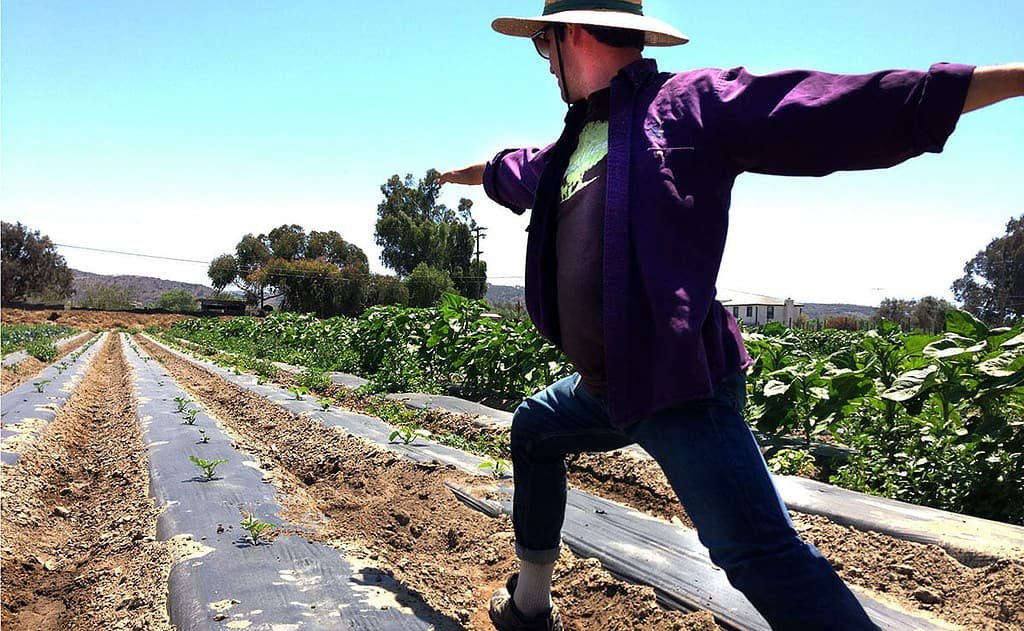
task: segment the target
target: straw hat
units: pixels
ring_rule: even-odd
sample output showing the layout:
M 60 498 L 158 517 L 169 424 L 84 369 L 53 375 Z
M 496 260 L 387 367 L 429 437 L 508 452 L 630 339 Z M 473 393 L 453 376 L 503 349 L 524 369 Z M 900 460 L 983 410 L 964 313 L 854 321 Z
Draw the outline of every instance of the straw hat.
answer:
M 642 0 L 546 0 L 542 16 L 529 18 L 499 17 L 492 22 L 492 28 L 502 34 L 521 37 L 530 37 L 549 24 L 554 23 L 581 24 L 643 31 L 645 35 L 645 44 L 649 46 L 668 46 L 684 44 L 689 41 L 687 37 L 673 27 L 661 21 L 643 15 Z

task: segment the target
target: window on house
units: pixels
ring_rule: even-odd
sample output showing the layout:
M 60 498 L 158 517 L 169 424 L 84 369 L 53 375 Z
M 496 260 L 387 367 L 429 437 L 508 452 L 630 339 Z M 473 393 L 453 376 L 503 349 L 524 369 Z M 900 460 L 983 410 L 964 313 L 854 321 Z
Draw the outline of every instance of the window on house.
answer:
M 738 318 L 739 316 L 739 307 L 735 307 L 735 305 L 732 309 L 734 317 Z
M 746 317 L 753 317 L 753 306 L 747 306 L 746 309 Z
M 775 319 L 775 313 L 774 306 L 767 306 L 767 321 L 771 321 Z

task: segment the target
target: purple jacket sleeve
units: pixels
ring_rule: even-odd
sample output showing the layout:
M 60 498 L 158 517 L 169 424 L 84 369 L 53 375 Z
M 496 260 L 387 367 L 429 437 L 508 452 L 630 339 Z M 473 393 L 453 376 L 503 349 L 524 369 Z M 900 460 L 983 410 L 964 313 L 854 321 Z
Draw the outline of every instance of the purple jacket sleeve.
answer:
M 519 214 L 532 207 L 538 182 L 542 171 L 547 162 L 547 157 L 551 146 L 544 149 L 531 148 L 515 149 L 507 149 L 500 152 L 485 166 L 483 184 L 486 194 L 497 203 Z
M 840 75 L 809 71 L 787 71 L 757 77 L 740 68 L 721 72 L 715 83 L 719 130 L 726 141 L 726 150 L 738 170 L 780 175 L 824 175 L 834 171 L 888 167 L 925 152 L 940 152 L 960 117 L 973 69 L 971 65 L 935 64 L 928 72 L 895 70 L 859 75 Z

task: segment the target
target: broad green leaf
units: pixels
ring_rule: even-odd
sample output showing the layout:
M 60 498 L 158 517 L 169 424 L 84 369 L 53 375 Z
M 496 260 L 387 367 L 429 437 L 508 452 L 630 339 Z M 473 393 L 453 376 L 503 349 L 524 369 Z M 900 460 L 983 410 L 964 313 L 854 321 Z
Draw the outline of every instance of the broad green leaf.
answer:
M 939 369 L 937 365 L 930 365 L 924 368 L 906 372 L 899 376 L 891 388 L 882 393 L 882 398 L 898 402 L 906 401 L 915 397 L 934 382 Z
M 1014 348 L 1021 346 L 1024 346 L 1024 333 L 1022 333 L 1002 343 L 1000 346 L 1007 349 Z
M 770 380 L 765 385 L 763 389 L 763 393 L 765 397 L 773 397 L 786 394 L 789 390 L 792 384 L 787 384 L 777 380 Z
M 977 371 L 988 376 L 1000 378 L 1012 376 L 1017 372 L 1024 370 L 1024 352 L 1018 348 L 1014 348 L 980 363 L 976 367 Z
M 946 331 L 968 337 L 976 341 L 983 340 L 987 338 L 989 334 L 989 330 L 987 326 L 970 313 L 964 311 L 954 310 L 950 310 L 946 312 Z

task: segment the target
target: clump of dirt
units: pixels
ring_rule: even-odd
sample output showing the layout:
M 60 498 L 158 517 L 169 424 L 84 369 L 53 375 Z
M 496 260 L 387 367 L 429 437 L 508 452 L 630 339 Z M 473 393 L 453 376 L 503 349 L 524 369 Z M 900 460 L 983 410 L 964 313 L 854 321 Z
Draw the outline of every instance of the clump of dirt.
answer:
M 99 311 L 72 309 L 68 310 L 31 310 L 8 308 L 0 309 L 0 317 L 5 325 L 16 324 L 32 324 L 50 322 L 83 330 L 99 331 L 117 328 L 128 329 L 143 329 L 152 325 L 167 327 L 176 322 L 194 317 L 181 314 L 152 314 L 111 311 Z
M 235 437 L 240 447 L 258 456 L 284 490 L 288 518 L 314 530 L 321 541 L 367 550 L 374 563 L 392 573 L 403 584 L 419 593 L 432 608 L 471 629 L 491 629 L 485 606 L 492 594 L 515 569 L 512 527 L 507 517 L 492 519 L 462 505 L 443 483 L 469 486 L 478 480 L 448 465 L 409 462 L 391 452 L 274 405 L 140 339 L 140 345 L 159 358 L 191 396 L 202 402 Z M 632 586 L 611 577 L 595 563 L 580 559 L 565 550 L 556 568 L 556 601 L 562 609 L 567 629 L 717 629 L 707 613 L 688 615 L 659 607 L 651 589 Z
M 43 631 L 58 629 L 171 629 L 166 612 L 166 583 L 171 560 L 169 551 L 155 540 L 157 511 L 149 497 L 145 450 L 136 421 L 134 397 L 117 336 L 112 336 L 104 346 L 78 389 L 33 447 L 26 448 L 18 464 L 3 467 L 2 546 L 3 628 L 12 630 Z

